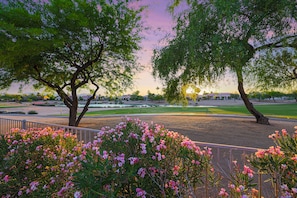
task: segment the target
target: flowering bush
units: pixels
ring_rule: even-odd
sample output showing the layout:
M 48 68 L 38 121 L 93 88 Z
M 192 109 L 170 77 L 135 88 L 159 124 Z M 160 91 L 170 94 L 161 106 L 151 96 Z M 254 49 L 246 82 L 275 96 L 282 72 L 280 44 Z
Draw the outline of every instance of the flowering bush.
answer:
M 83 146 L 82 153 L 79 159 L 81 159 L 82 167 L 75 175 L 75 183 L 78 187 L 83 195 L 87 197 L 145 197 L 189 197 L 194 194 L 198 187 L 205 187 L 207 183 L 210 187 L 216 180 L 211 164 L 212 153 L 210 148 L 201 149 L 193 142 L 187 138 L 175 132 L 168 131 L 163 127 L 159 125 L 150 125 L 137 119 L 133 120 L 128 118 L 114 128 L 104 127 L 92 143 L 88 143 Z
M 242 169 L 237 162 L 238 161 L 233 161 L 233 166 L 229 183 L 228 182 L 229 194 L 225 188 L 221 188 L 221 189 L 218 195 L 221 197 L 247 198 L 249 197 L 253 198 L 258 198 L 258 192 L 259 191 L 254 188 L 256 184 L 253 183 L 254 172 L 251 168 L 244 164 Z
M 273 134 L 268 137 L 273 139 L 276 145 L 277 146 L 272 146 L 265 150 L 258 150 L 250 159 L 251 164 L 256 168 L 262 173 L 270 175 L 272 183 L 274 187 L 275 191 L 275 196 L 281 195 L 284 197 L 297 197 L 297 130 L 291 137 L 287 131 L 283 129 L 281 132 L 277 131 Z M 294 128 L 297 129 L 297 127 Z
M 66 197 L 72 195 L 74 190 L 72 181 L 73 173 L 77 171 L 79 167 L 79 162 L 76 157 L 80 154 L 80 145 L 77 141 L 75 136 L 61 131 L 55 131 L 50 128 L 46 128 L 44 129 L 31 129 L 27 131 L 16 129 L 12 129 L 12 132 L 0 137 L 0 194 L 3 197 L 59 197 L 57 196 Z

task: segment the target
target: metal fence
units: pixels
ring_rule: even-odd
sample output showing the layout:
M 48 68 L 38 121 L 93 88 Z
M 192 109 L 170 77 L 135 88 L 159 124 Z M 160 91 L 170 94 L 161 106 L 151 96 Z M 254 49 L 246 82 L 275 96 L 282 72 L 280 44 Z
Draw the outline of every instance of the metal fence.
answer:
M 247 147 L 231 145 L 220 144 L 201 142 L 195 141 L 196 144 L 201 147 L 208 147 L 212 149 L 213 157 L 212 163 L 216 171 L 220 173 L 225 179 L 225 185 L 227 189 L 231 171 L 232 173 L 232 162 L 235 160 L 242 166 L 247 163 L 246 156 L 257 151 L 258 148 Z M 76 134 L 79 141 L 88 142 L 94 140 L 94 136 L 100 131 L 98 130 L 78 127 L 74 127 L 62 125 L 43 123 L 27 121 L 28 120 L 16 120 L 12 119 L 0 118 L 0 134 L 5 134 L 6 132 L 10 132 L 12 128 L 28 129 L 31 128 L 41 128 L 50 127 L 55 130 L 62 129 L 66 132 L 69 132 L 73 134 Z M 275 197 L 272 192 L 276 191 L 270 186 L 272 185 L 262 182 L 268 177 L 261 174 L 256 179 L 257 186 L 260 191 L 259 197 L 263 196 L 266 197 Z M 216 197 L 218 189 L 213 189 L 206 192 L 204 197 Z

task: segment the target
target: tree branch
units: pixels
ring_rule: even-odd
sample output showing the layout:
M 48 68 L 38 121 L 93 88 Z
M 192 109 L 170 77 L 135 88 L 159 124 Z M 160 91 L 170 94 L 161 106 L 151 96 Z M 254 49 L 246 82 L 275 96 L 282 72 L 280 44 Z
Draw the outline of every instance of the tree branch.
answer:
M 77 69 L 73 75 L 72 79 L 71 80 L 71 84 L 75 84 L 76 79 L 77 80 L 79 73 L 83 73 L 81 72 L 90 66 L 94 63 L 98 61 L 102 55 L 104 48 L 104 43 L 100 38 L 100 49 L 96 57 L 92 60 L 87 61 L 83 66 L 77 68 Z
M 37 77 L 32 76 L 32 78 L 40 82 L 41 82 L 51 88 L 57 91 L 58 95 L 63 99 L 65 105 L 70 108 L 72 105 L 72 101 L 70 97 L 63 91 L 63 87 L 64 88 L 66 87 L 66 83 L 62 88 L 60 86 L 56 85 L 53 84 L 43 78 L 42 79 L 41 73 L 36 65 L 33 67 L 37 74 Z
M 273 47 L 275 48 L 290 47 L 297 48 L 294 45 L 290 44 L 285 45 L 284 42 L 288 40 L 289 39 L 293 38 L 297 38 L 297 35 L 288 35 L 288 36 L 281 38 L 279 38 L 279 40 L 274 42 L 268 43 L 255 48 L 255 50 L 260 50 L 269 48 Z
M 91 82 L 96 88 L 91 97 L 89 97 L 83 109 L 83 110 L 78 117 L 76 121 L 76 124 L 77 126 L 85 114 L 88 110 L 88 107 L 91 101 L 95 98 L 96 94 L 99 89 L 99 87 L 90 77 Z

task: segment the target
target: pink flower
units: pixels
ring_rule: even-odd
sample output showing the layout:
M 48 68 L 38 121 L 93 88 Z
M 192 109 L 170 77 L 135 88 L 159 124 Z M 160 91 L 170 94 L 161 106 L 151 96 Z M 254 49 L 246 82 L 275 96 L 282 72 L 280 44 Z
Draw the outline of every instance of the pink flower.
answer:
M 160 144 L 156 146 L 156 150 L 159 151 L 163 149 L 166 149 L 165 140 L 160 140 Z
M 244 169 L 242 173 L 249 176 L 251 179 L 253 176 L 254 171 L 249 168 L 248 166 L 244 165 Z
M 123 153 L 115 157 L 115 161 L 116 159 L 118 161 L 118 165 L 119 167 L 123 166 L 123 165 L 125 162 L 125 154 Z
M 76 191 L 74 194 L 74 198 L 81 198 L 82 196 L 81 192 L 80 191 Z
M 3 179 L 6 184 L 9 180 L 9 175 L 5 175 Z
M 264 157 L 266 152 L 264 151 L 266 150 L 260 149 L 255 153 L 255 154 L 257 158 L 263 158 Z
M 107 159 L 108 157 L 108 152 L 104 150 L 103 153 L 102 157 L 103 159 Z
M 136 188 L 136 190 L 137 196 L 136 194 L 137 197 L 146 198 L 145 194 L 146 196 L 146 192 L 140 188 Z
M 139 162 L 139 158 L 135 157 L 131 157 L 127 159 L 130 161 L 130 165 L 133 165 Z
M 178 186 L 179 182 L 176 182 L 172 180 L 168 180 L 170 181 L 165 185 L 166 188 L 170 187 L 169 188 L 173 189 L 176 194 L 178 193 Z
M 233 184 L 229 184 L 228 187 L 232 189 L 235 189 L 235 185 Z
M 221 189 L 218 195 L 223 197 L 227 197 L 228 195 L 228 194 L 224 188 L 221 188 Z
M 286 130 L 287 129 L 282 129 L 282 134 L 283 136 L 287 136 L 288 134 Z
M 192 163 L 193 164 L 199 165 L 201 163 L 197 160 L 192 159 L 194 160 L 191 161 Z
M 138 139 L 138 134 L 136 134 L 132 132 L 131 132 L 128 137 L 134 139 Z
M 140 168 L 137 173 L 140 177 L 144 178 L 146 173 L 146 169 L 144 168 Z
M 151 158 L 155 160 L 157 157 L 158 161 L 162 161 L 160 160 L 165 159 L 165 155 L 163 155 L 159 152 L 157 152 L 154 154 L 156 155 Z
M 58 196 L 63 197 L 65 192 L 66 192 L 67 188 L 66 187 L 62 187 L 61 189 L 57 194 Z
M 39 182 L 38 181 L 34 181 L 30 183 L 30 190 L 34 191 L 38 189 L 37 187 L 39 184 Z
M 195 146 L 194 147 L 195 144 L 189 139 L 185 139 L 181 142 L 181 146 L 185 147 L 189 149 L 193 149 Z
M 147 152 L 146 148 L 146 144 L 142 143 L 140 144 L 141 150 L 141 154 L 146 154 Z
M 149 170 L 152 177 L 153 175 L 153 178 L 158 171 L 157 168 L 153 167 L 150 167 Z
M 294 155 L 291 159 L 295 162 L 297 162 L 297 154 L 294 154 Z
M 180 169 L 180 167 L 176 165 L 175 165 L 173 169 L 173 175 L 178 175 L 180 173 L 178 172 Z
M 279 156 L 283 156 L 284 154 L 284 152 L 280 150 L 282 148 L 279 146 L 275 147 L 271 146 L 272 147 L 269 147 L 268 151 L 267 149 L 268 153 L 270 153 L 272 155 Z

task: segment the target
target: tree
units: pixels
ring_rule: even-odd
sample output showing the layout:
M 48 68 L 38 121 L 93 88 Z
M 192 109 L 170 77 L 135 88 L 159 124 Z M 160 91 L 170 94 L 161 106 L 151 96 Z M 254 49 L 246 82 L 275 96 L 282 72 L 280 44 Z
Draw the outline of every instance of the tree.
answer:
M 256 58 L 260 59 L 259 53 L 275 49 L 279 43 L 285 43 L 291 38 L 295 38 L 297 32 L 292 32 L 292 22 L 296 21 L 296 0 L 282 0 L 278 1 L 272 0 L 245 0 L 241 1 L 235 0 L 221 0 L 205 1 L 187 0 L 189 9 L 184 11 L 177 17 L 176 36 L 172 39 L 168 41 L 168 46 L 155 50 L 153 60 L 154 75 L 159 77 L 165 81 L 167 85 L 167 96 L 171 98 L 179 94 L 183 84 L 190 82 L 199 83 L 212 83 L 222 76 L 227 72 L 233 72 L 237 77 L 238 90 L 243 101 L 249 112 L 254 115 L 258 123 L 265 124 L 269 124 L 269 120 L 265 116 L 255 109 L 253 105 L 249 100 L 244 88 L 244 82 L 246 75 L 246 70 Z M 174 8 L 183 0 L 175 0 L 170 8 L 174 11 Z M 269 36 L 273 33 L 273 38 Z
M 275 98 L 279 98 L 285 95 L 284 93 L 277 91 L 269 91 L 265 93 L 269 96 L 269 98 L 273 100 L 273 102 L 275 102 Z
M 130 97 L 130 100 L 135 101 L 144 100 L 144 97 L 139 95 L 140 93 L 140 91 L 138 90 L 134 92 L 133 92 Z
M 292 91 L 291 95 L 290 93 L 289 95 L 293 97 L 297 103 L 297 90 L 293 90 L 295 91 Z
M 142 7 L 136 7 L 131 4 L 132 0 L 121 1 L 103 0 L 74 0 L 70 1 L 58 0 L 39 1 L 35 0 L 10 0 L 6 2 L 1 0 L 0 9 L 0 88 L 4 89 L 10 86 L 12 82 L 23 83 L 33 83 L 36 88 L 47 87 L 54 91 L 58 94 L 69 109 L 69 125 L 77 126 L 88 109 L 90 103 L 100 88 L 110 93 L 117 93 L 131 84 L 133 75 L 140 67 L 136 63 L 135 51 L 139 49 L 140 33 L 142 29 L 141 18 Z M 82 89 L 88 89 L 92 95 L 88 99 L 81 113 L 78 115 L 78 92 Z
M 164 99 L 163 95 L 159 94 L 155 94 L 150 92 L 151 91 L 148 91 L 148 95 L 147 96 L 149 100 L 154 101 L 159 101 L 159 102 L 163 100 L 164 100 Z

